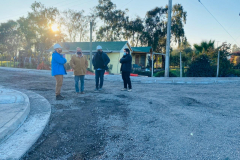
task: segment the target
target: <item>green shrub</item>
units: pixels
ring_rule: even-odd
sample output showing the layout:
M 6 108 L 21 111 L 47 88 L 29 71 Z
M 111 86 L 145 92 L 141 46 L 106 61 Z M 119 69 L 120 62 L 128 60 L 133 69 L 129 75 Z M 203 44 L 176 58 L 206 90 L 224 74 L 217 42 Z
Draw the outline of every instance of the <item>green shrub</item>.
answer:
M 187 72 L 187 74 L 186 72 L 187 77 L 212 77 L 216 76 L 216 72 L 215 74 L 213 67 L 210 64 L 210 60 L 207 55 L 200 55 L 200 56 L 196 58 L 196 60 L 191 63 Z
M 234 69 L 233 72 L 234 70 L 234 75 L 237 75 L 235 76 L 240 77 L 240 69 Z
M 165 71 L 161 71 L 157 73 L 156 72 L 155 77 L 164 77 L 165 75 Z M 169 72 L 169 77 L 177 77 L 177 75 L 172 71 Z
M 222 77 L 229 77 L 227 76 L 235 74 L 235 71 L 233 70 L 233 66 L 230 62 L 226 57 L 222 57 L 220 60 L 220 61 L 219 76 Z
M 134 70 L 132 73 L 140 75 L 145 76 L 151 77 L 151 73 L 152 72 L 148 71 Z

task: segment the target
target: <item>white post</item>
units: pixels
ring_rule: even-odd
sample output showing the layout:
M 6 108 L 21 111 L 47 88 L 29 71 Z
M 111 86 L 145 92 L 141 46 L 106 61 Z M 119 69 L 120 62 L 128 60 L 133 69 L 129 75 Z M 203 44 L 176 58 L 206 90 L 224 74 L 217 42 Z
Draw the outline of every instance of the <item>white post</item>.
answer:
M 153 66 L 154 68 L 153 62 L 153 58 L 154 52 L 152 52 L 152 78 L 153 76 Z
M 170 55 L 170 47 L 171 31 L 171 21 L 172 5 L 172 0 L 169 0 L 168 9 L 168 19 L 167 34 L 167 39 L 166 48 L 166 52 L 165 67 L 165 77 L 169 77 L 169 65 L 170 59 L 169 61 L 170 57 L 169 59 Z
M 220 55 L 220 51 L 218 51 L 218 56 L 217 69 L 217 76 L 215 77 L 219 77 L 219 63 Z
M 182 72 L 183 74 L 182 67 L 182 60 L 181 51 L 180 53 L 180 77 L 182 77 Z

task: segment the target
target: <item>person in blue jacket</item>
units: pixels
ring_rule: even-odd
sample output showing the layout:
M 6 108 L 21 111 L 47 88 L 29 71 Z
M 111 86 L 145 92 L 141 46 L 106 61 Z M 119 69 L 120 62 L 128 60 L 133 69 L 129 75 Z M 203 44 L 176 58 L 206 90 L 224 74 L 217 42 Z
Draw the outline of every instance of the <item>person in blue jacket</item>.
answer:
M 132 86 L 130 77 L 130 73 L 132 69 L 132 56 L 130 54 L 130 50 L 127 48 L 124 49 L 124 54 L 122 58 L 119 60 L 122 65 L 121 66 L 122 77 L 124 84 L 124 89 L 123 87 L 122 91 L 127 91 L 131 92 L 132 90 Z M 128 85 L 128 90 L 127 88 Z
M 61 88 L 63 83 L 63 75 L 67 75 L 64 65 L 67 61 L 61 54 L 62 50 L 62 48 L 59 44 L 55 44 L 54 46 L 54 50 L 55 50 L 52 55 L 51 67 L 52 71 L 52 76 L 54 76 L 56 80 L 56 100 L 62 100 L 65 98 L 59 93 L 61 92 Z
M 94 91 L 97 92 L 97 91 L 101 91 L 103 86 L 104 76 L 105 70 L 109 69 L 108 68 L 108 64 L 110 61 L 110 60 L 107 54 L 102 51 L 102 47 L 99 45 L 97 47 L 97 52 L 94 56 L 92 60 L 92 64 L 93 64 L 95 70 L 95 74 L 96 88 Z M 99 83 L 99 78 L 100 80 L 100 86 Z

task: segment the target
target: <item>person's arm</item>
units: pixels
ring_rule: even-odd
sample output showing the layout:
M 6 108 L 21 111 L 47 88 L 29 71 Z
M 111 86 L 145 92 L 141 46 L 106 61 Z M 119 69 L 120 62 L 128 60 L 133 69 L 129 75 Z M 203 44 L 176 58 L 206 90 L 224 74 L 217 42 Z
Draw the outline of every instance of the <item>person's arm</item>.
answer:
M 130 61 L 131 61 L 131 56 L 126 56 L 125 58 L 121 58 L 120 61 L 120 63 L 126 63 Z
M 85 67 L 88 68 L 88 61 L 86 57 L 85 58 Z
M 73 57 L 73 55 L 70 61 L 70 65 L 72 69 L 75 69 L 75 65 Z
M 95 54 L 92 59 L 92 63 L 94 67 L 95 65 Z
M 110 59 L 106 53 L 105 54 L 105 61 L 104 66 L 107 66 L 110 61 Z
M 61 64 L 65 64 L 67 61 L 65 58 L 59 55 L 57 54 L 59 53 L 55 53 L 55 55 L 54 53 L 52 58 L 58 63 Z

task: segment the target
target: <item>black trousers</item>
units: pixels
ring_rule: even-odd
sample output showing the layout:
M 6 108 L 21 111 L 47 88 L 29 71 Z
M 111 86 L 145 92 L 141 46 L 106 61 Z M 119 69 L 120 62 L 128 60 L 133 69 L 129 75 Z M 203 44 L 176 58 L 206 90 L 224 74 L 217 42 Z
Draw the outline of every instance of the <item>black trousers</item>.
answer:
M 128 84 L 128 88 L 131 89 L 132 89 L 132 87 L 130 77 L 130 72 L 122 72 L 122 77 L 124 84 L 124 89 L 125 87 L 126 89 Z
M 100 88 L 102 88 L 103 87 L 104 77 L 105 70 L 95 70 L 95 74 L 96 88 L 99 89 L 99 78 L 100 80 Z

